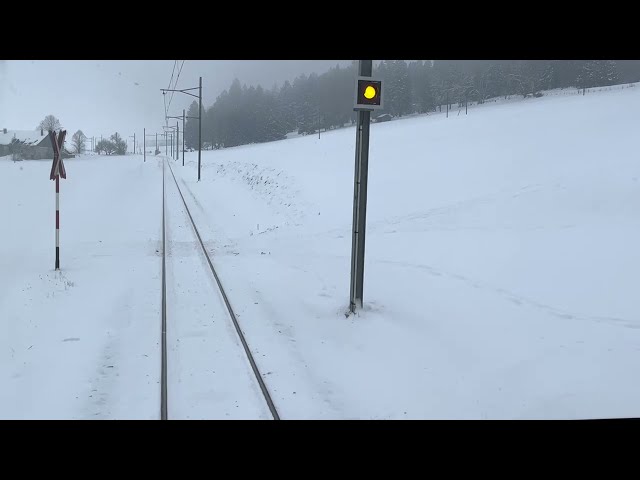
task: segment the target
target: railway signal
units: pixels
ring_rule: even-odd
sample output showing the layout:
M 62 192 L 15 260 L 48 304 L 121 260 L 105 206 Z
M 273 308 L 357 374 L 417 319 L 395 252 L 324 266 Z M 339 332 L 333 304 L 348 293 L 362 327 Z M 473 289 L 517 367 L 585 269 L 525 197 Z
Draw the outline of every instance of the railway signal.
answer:
M 55 131 L 50 131 L 49 134 L 52 144 L 54 155 L 50 176 L 50 180 L 55 180 L 56 196 L 56 217 L 55 222 L 56 228 L 55 239 L 56 237 L 55 270 L 60 270 L 59 245 L 59 180 L 61 175 L 65 180 L 67 177 L 61 153 L 63 147 L 66 134 L 66 129 L 57 136 Z
M 357 78 L 356 85 L 356 99 L 354 109 L 355 110 L 369 111 L 383 108 L 382 89 L 382 80 L 374 80 L 365 76 L 361 76 Z
M 368 172 L 368 164 L 370 121 L 370 115 L 371 111 L 383 108 L 383 97 L 382 80 L 371 79 L 372 71 L 372 60 L 359 60 L 359 75 L 356 80 L 356 86 L 354 110 L 358 112 L 357 117 L 355 163 L 352 244 L 350 293 L 350 311 L 355 314 L 356 308 L 362 308 L 363 301 L 364 258 L 365 248 L 366 211 Z

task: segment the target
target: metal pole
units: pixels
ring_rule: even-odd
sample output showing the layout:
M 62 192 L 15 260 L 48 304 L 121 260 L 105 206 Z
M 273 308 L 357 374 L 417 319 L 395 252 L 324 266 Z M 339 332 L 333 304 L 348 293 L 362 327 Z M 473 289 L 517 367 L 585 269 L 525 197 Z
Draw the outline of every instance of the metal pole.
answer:
M 350 311 L 355 314 L 356 304 L 355 292 L 358 246 L 358 215 L 359 197 L 360 193 L 359 189 L 360 169 L 360 155 L 362 112 L 357 112 L 356 135 L 355 162 L 354 185 L 353 210 L 352 235 L 352 248 L 351 263 L 350 286 Z
M 155 137 L 155 145 L 156 143 L 154 154 L 155 155 L 158 150 L 158 135 L 156 132 Z
M 144 155 L 143 159 L 145 159 L 142 161 L 146 162 L 146 128 L 143 128 L 143 155 Z
M 177 120 L 176 123 L 176 160 L 180 159 L 179 158 L 179 137 L 180 139 L 179 132 L 179 125 Z
M 165 155 L 168 155 L 168 148 L 167 137 L 167 133 L 165 130 L 164 134 L 165 140 Z
M 446 95 L 446 100 L 447 104 L 446 113 L 446 118 L 448 118 L 449 106 L 449 93 L 447 90 Z
M 133 152 L 135 156 L 136 153 L 136 145 L 135 134 L 134 132 L 133 139 Z
M 357 270 L 356 297 L 362 308 L 363 302 L 364 264 L 365 252 L 366 215 L 367 199 L 368 171 L 369 136 L 370 132 L 370 111 L 364 111 L 361 127 L 362 131 L 360 149 L 361 149 L 360 160 L 360 192 L 358 222 L 358 241 L 359 253 L 357 257 Z
M 183 140 L 182 144 L 183 148 L 182 155 L 182 166 L 184 166 L 184 162 L 185 144 L 185 109 L 183 109 Z
M 202 77 L 199 77 L 199 141 L 198 164 L 198 181 L 200 181 L 201 175 L 201 161 L 202 139 L 201 135 L 202 131 Z
M 368 173 L 368 160 L 370 125 L 370 111 L 359 111 L 356 132 L 356 153 L 354 187 L 354 216 L 352 242 L 352 255 L 351 274 L 350 309 L 354 313 L 357 307 L 362 308 L 363 302 L 364 261 L 365 253 L 366 208 Z M 359 65 L 359 76 L 372 77 L 372 60 L 360 60 Z

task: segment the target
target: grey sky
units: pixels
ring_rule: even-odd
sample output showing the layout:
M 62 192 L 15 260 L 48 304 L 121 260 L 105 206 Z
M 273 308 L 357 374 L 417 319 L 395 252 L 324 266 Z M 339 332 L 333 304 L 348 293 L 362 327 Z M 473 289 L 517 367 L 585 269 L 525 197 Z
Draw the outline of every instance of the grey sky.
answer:
M 86 60 L 68 61 L 0 61 L 0 127 L 15 130 L 33 130 L 48 113 L 57 116 L 70 134 L 81 128 L 86 135 L 109 135 L 116 131 L 125 136 L 141 133 L 144 126 L 148 132 L 160 131 L 164 118 L 164 105 L 160 88 L 168 88 L 174 61 L 127 60 L 123 61 Z M 203 104 L 209 106 L 222 91 L 228 88 L 235 77 L 248 85 L 258 83 L 269 90 L 275 82 L 279 85 L 303 73 L 321 73 L 338 64 L 342 66 L 350 64 L 351 60 L 234 60 L 194 61 L 186 60 L 179 78 L 178 88 L 197 87 L 199 75 L 203 77 Z M 183 107 L 187 109 L 193 98 L 182 94 L 175 94 L 171 104 L 169 115 L 181 115 Z

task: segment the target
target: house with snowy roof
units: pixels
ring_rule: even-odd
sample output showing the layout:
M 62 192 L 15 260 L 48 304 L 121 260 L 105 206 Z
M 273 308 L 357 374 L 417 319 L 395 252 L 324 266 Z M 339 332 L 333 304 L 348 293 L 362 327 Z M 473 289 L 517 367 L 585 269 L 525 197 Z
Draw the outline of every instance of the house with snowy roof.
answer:
M 22 159 L 53 159 L 53 150 L 48 132 L 41 129 L 37 130 L 20 131 L 16 130 L 8 130 L 4 128 L 0 130 L 0 157 L 11 154 L 12 153 L 10 145 L 14 139 L 23 144 L 21 155 Z

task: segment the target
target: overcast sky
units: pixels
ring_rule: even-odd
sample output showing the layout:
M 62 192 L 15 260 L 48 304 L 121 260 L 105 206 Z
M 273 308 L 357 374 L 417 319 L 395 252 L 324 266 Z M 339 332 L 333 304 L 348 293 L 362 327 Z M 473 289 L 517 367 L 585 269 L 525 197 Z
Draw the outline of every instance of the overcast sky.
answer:
M 143 127 L 152 133 L 160 131 L 164 120 L 164 103 L 160 88 L 168 88 L 175 61 L 128 60 L 124 61 L 85 60 L 69 61 L 0 61 L 0 127 L 12 130 L 32 130 L 48 113 L 58 117 L 69 136 L 80 128 L 88 136 L 110 135 L 117 130 L 122 136 L 141 134 Z M 238 60 L 194 61 L 186 61 L 179 77 L 177 88 L 198 87 L 198 76 L 203 76 L 203 105 L 210 106 L 221 92 L 229 87 L 235 77 L 247 85 L 260 84 L 269 90 L 275 82 L 279 85 L 303 73 L 322 73 L 337 64 L 348 65 L 351 60 Z M 175 94 L 171 103 L 169 115 L 181 116 L 183 107 L 187 109 L 193 98 L 183 94 Z

